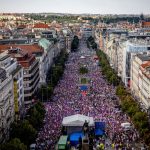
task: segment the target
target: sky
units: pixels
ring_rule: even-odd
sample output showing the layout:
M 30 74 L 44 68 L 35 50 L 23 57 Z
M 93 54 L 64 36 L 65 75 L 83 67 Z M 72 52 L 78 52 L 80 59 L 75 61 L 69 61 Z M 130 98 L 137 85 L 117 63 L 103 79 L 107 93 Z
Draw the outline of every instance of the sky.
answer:
M 83 13 L 100 14 L 142 14 L 140 13 L 146 14 L 150 14 L 150 0 L 0 0 L 0 13 L 36 13 L 45 12 L 62 13 L 66 13 L 79 14 Z

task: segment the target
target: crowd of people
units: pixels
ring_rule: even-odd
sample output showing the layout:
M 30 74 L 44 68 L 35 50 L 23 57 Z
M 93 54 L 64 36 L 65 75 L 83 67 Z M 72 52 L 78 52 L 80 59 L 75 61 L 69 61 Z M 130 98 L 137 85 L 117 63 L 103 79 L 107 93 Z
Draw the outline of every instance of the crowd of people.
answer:
M 80 42 L 80 49 L 78 52 L 70 53 L 68 60 L 65 65 L 66 67 L 62 78 L 59 82 L 57 86 L 55 87 L 53 96 L 51 101 L 46 103 L 45 104 L 46 113 L 44 121 L 44 126 L 38 134 L 38 138 L 36 139 L 36 143 L 39 150 L 43 149 L 47 150 L 48 149 L 54 150 L 57 143 L 61 134 L 62 122 L 63 118 L 71 115 L 78 114 L 82 114 L 88 116 L 93 117 L 95 121 L 105 122 L 106 126 L 105 132 L 107 139 L 108 137 L 113 145 L 114 143 L 114 149 L 118 147 L 130 147 L 130 144 L 138 139 L 138 134 L 134 128 L 129 131 L 125 131 L 121 126 L 121 123 L 130 122 L 130 118 L 120 110 L 118 101 L 118 97 L 115 94 L 115 87 L 108 84 L 102 75 L 100 68 L 95 61 L 94 57 L 95 53 L 87 48 L 85 42 Z M 80 79 L 83 77 L 89 79 L 87 94 L 83 95 L 79 87 L 80 83 Z M 82 75 L 78 72 L 81 65 L 86 65 L 88 69 L 88 73 Z M 109 146 L 110 143 L 105 142 L 106 146 Z M 82 55 L 86 57 L 81 58 Z M 97 142 L 94 143 L 97 144 Z M 97 147 L 97 145 L 94 146 Z

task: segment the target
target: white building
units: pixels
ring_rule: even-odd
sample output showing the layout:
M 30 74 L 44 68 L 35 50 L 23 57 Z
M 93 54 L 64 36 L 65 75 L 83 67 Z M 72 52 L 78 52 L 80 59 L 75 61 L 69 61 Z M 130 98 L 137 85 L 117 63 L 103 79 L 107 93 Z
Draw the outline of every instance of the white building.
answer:
M 122 80 L 125 84 L 125 86 L 130 86 L 130 74 L 131 62 L 132 56 L 140 52 L 144 52 L 149 50 L 150 46 L 150 43 L 144 40 L 131 39 L 129 40 L 124 43 L 123 44 L 123 59 L 122 64 L 123 62 L 123 67 L 121 68 L 123 68 L 121 76 Z
M 36 55 L 36 58 L 39 58 L 40 68 L 40 82 L 44 84 L 46 83 L 46 76 L 48 72 L 54 61 L 54 58 L 58 56 L 60 52 L 60 48 L 59 50 L 57 43 L 55 45 L 54 43 L 49 41 L 44 38 L 40 40 L 38 44 L 44 49 L 44 53 L 38 57 Z
M 89 26 L 91 25 L 86 24 L 88 25 L 84 24 L 86 25 L 83 25 L 83 28 L 82 26 L 80 30 L 82 38 L 86 40 L 91 36 L 93 37 L 94 35 L 94 30 Z
M 16 59 L 12 58 L 5 52 L 0 54 L 0 67 L 6 70 L 7 73 L 12 76 L 13 80 L 14 88 L 14 101 L 15 111 L 15 115 L 16 117 L 20 117 L 23 116 L 24 110 L 24 95 L 23 78 L 23 68 L 18 63 Z
M 71 50 L 71 44 L 73 39 L 73 35 L 71 31 L 72 30 L 70 30 L 67 28 L 62 30 L 64 36 L 65 42 L 65 47 L 68 52 L 72 51 Z
M 142 54 L 138 54 L 134 56 L 133 57 L 131 63 L 131 82 L 130 86 L 131 90 L 132 93 L 139 102 L 144 110 L 148 110 L 150 107 L 150 53 L 140 53 Z
M 4 70 L 6 69 L 0 68 L 0 142 L 4 142 L 5 140 L 9 138 L 9 131 L 11 123 L 14 121 L 15 112 L 14 109 L 14 97 L 13 84 L 13 80 L 12 75 L 8 75 L 10 74 Z
M 106 53 L 110 63 L 111 67 L 117 72 L 118 76 L 121 76 L 122 71 L 123 67 L 122 68 L 123 56 L 123 52 L 124 42 L 126 42 L 127 32 L 123 30 L 124 31 L 120 30 L 122 31 L 118 30 L 120 31 L 108 31 L 106 35 L 104 47 L 103 51 Z

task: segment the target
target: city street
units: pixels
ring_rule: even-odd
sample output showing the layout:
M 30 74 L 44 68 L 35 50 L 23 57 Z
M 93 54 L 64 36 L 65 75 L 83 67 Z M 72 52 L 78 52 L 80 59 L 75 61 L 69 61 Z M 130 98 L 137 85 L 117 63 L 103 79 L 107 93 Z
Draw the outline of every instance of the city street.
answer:
M 117 107 L 118 103 L 118 98 L 115 94 L 115 87 L 112 85 L 110 85 L 106 82 L 101 73 L 100 68 L 94 59 L 96 52 L 87 48 L 85 41 L 80 41 L 79 52 L 70 53 L 69 58 L 66 64 L 66 68 L 63 76 L 54 90 L 54 94 L 52 98 L 52 102 L 45 103 L 46 112 L 46 116 L 44 120 L 44 126 L 42 130 L 38 133 L 38 137 L 36 141 L 39 149 L 49 149 L 53 150 L 61 134 L 61 124 L 64 117 L 76 114 L 81 114 L 93 117 L 95 120 L 107 123 L 106 124 L 105 134 L 106 133 L 105 141 L 102 139 L 96 140 L 94 143 L 94 148 L 96 148 L 99 143 L 103 142 L 105 145 L 105 149 L 121 148 L 125 147 L 131 150 L 131 146 L 133 142 L 135 142 L 138 138 L 138 134 L 134 128 L 125 132 L 121 126 L 121 123 L 130 122 L 130 118 L 125 114 L 123 114 L 121 110 Z M 86 78 L 90 80 L 88 87 L 88 91 L 86 95 L 82 95 L 79 90 L 80 78 Z M 79 69 L 81 64 L 86 65 L 88 69 L 88 73 L 83 75 L 79 74 Z
M 117 1 L 107 0 L 103 1 L 99 0 L 87 1 L 77 0 L 73 1 L 69 0 L 21 1 L 15 0 L 11 4 L 9 0 L 1 1 L 0 18 L 0 150 L 150 150 L 150 10 L 149 8 L 150 0 L 135 0 Z

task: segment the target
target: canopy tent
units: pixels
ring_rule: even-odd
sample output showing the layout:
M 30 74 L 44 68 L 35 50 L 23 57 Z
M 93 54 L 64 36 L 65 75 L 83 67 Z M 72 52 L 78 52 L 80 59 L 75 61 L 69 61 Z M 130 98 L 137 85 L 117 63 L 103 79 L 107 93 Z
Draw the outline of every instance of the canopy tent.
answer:
M 85 91 L 89 88 L 85 85 L 81 85 L 83 86 L 80 86 L 80 90 Z
M 100 129 L 95 129 L 95 135 L 97 136 L 104 135 L 104 131 Z
M 121 123 L 121 127 L 130 127 L 131 125 L 131 123 L 127 122 L 123 123 Z
M 83 124 L 85 123 L 85 119 L 87 121 L 89 126 L 94 126 L 94 121 L 93 117 L 89 117 L 84 115 L 78 114 L 70 116 L 67 117 L 64 117 L 62 123 L 63 126 L 83 126 Z
M 84 136 L 82 132 L 75 132 L 77 133 L 72 133 L 70 136 L 70 142 L 72 146 L 74 146 L 78 144 L 79 144 L 79 138 L 81 137 L 82 138 Z
M 95 135 L 98 136 L 106 134 L 104 133 L 105 129 L 105 122 L 95 122 Z
M 61 136 L 58 142 L 58 150 L 65 150 L 66 148 L 67 140 L 68 136 Z
M 95 122 L 95 129 L 98 129 L 105 130 L 105 122 Z
M 85 91 L 83 91 L 81 92 L 82 96 L 86 96 L 87 94 L 87 92 Z
M 83 58 L 82 59 L 86 57 L 82 56 L 79 58 Z
M 125 122 L 121 124 L 122 127 L 129 126 L 131 126 L 131 123 L 127 122 Z

